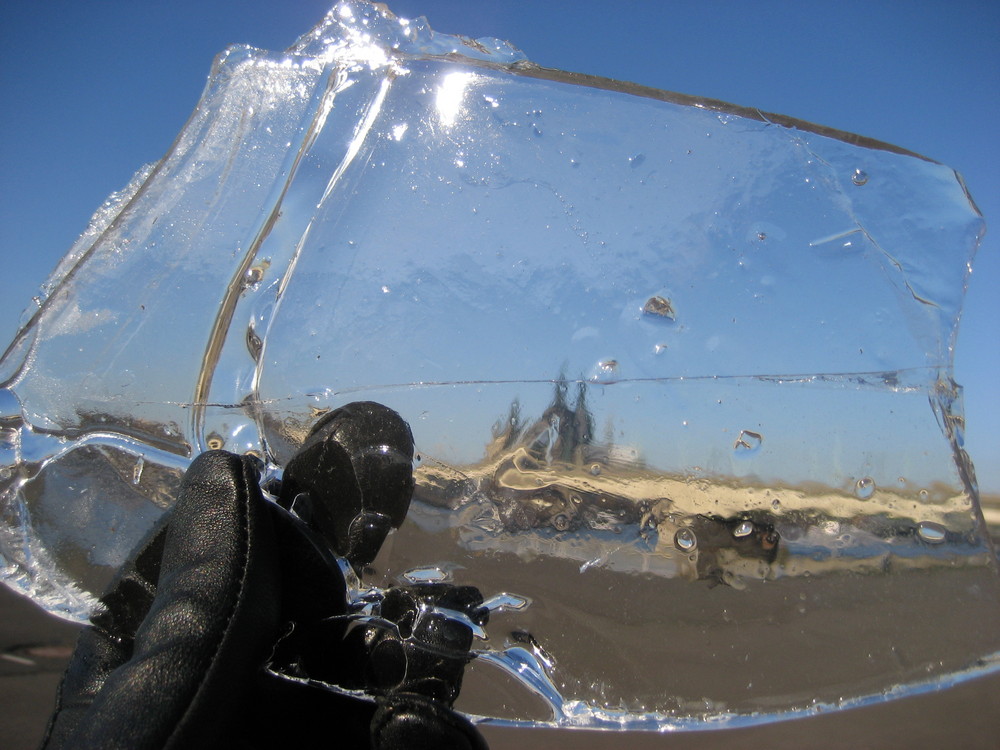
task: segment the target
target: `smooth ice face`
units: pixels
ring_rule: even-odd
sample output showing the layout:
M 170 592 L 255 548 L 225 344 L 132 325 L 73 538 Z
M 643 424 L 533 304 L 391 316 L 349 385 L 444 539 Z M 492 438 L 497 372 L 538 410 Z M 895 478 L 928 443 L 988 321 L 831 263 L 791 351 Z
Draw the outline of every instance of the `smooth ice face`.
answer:
M 258 454 L 278 473 L 322 412 L 360 398 L 384 402 L 410 421 L 420 454 L 412 513 L 359 583 L 359 588 L 441 579 L 480 587 L 492 611 L 457 705 L 472 715 L 523 722 L 657 729 L 743 722 L 902 695 L 997 667 L 999 604 L 996 558 L 981 522 L 972 467 L 962 449 L 961 389 L 951 380 L 951 351 L 966 275 L 984 224 L 958 176 L 949 168 L 894 147 L 754 110 L 535 67 L 509 45 L 444 36 L 359 3 L 344 3 L 286 53 L 235 47 L 220 55 L 200 104 L 169 154 L 101 207 L 0 363 L 0 552 L 5 580 L 62 616 L 84 619 L 112 573 L 170 503 L 190 458 L 210 447 Z

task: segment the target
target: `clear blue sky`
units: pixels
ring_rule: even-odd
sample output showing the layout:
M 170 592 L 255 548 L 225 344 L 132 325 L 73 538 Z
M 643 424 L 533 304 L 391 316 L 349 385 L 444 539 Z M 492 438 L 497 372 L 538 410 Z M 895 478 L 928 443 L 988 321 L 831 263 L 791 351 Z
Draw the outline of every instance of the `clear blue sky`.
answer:
M 989 225 L 1000 223 L 1000 149 L 996 135 L 1000 109 L 1000 3 L 986 2 L 678 2 L 515 0 L 397 0 L 388 4 L 401 17 L 426 16 L 436 30 L 475 37 L 492 36 L 510 40 L 541 65 L 629 80 L 650 86 L 750 105 L 887 141 L 942 161 L 962 172 Z M 8 0 L 0 6 L 0 187 L 0 255 L 4 267 L 0 311 L 0 337 L 4 345 L 14 334 L 19 313 L 107 195 L 123 186 L 138 167 L 162 157 L 196 104 L 214 55 L 232 42 L 274 50 L 286 47 L 318 21 L 332 3 L 325 0 L 248 0 L 87 3 Z M 996 385 L 1000 366 L 1000 229 L 988 234 L 975 265 L 958 345 L 956 379 L 966 387 L 967 443 L 985 491 L 1000 493 L 1000 396 Z

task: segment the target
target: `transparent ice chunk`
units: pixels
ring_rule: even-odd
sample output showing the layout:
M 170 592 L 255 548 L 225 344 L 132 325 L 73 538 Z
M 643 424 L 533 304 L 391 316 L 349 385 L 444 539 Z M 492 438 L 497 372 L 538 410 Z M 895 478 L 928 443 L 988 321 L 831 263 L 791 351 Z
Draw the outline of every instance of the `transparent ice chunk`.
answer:
M 510 722 L 655 729 L 722 726 L 864 703 L 945 685 L 998 667 L 1000 599 L 996 557 L 982 523 L 972 465 L 963 450 L 961 388 L 952 381 L 952 348 L 968 269 L 984 227 L 980 214 L 953 170 L 895 147 L 756 110 L 537 67 L 504 42 L 447 37 L 363 3 L 343 3 L 285 53 L 234 47 L 219 56 L 200 103 L 170 152 L 104 205 L 45 287 L 45 294 L 0 361 L 0 549 L 4 580 L 62 617 L 85 619 L 110 576 L 171 502 L 184 467 L 207 447 L 255 453 L 277 474 L 322 413 L 357 398 L 382 401 L 409 420 L 418 445 L 417 488 L 410 516 L 357 585 L 365 592 L 416 579 L 476 585 L 493 606 L 457 706 L 471 715 Z

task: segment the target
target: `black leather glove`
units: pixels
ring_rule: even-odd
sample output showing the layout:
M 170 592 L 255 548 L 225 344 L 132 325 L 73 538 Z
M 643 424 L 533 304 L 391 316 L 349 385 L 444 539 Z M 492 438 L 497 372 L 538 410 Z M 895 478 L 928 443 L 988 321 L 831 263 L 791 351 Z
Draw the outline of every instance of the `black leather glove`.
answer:
M 468 720 L 451 710 L 471 643 L 471 628 L 486 622 L 480 595 L 471 587 L 394 588 L 362 615 L 352 611 L 339 557 L 357 569 L 371 561 L 390 530 L 403 522 L 412 492 L 412 438 L 407 424 L 393 411 L 374 403 L 355 403 L 327 415 L 285 469 L 278 505 L 265 499 L 260 489 L 260 466 L 254 459 L 214 450 L 195 459 L 184 477 L 177 503 L 156 532 L 123 569 L 101 601 L 104 607 L 82 634 L 60 689 L 42 748 L 311 748 L 485 748 L 485 742 Z M 329 689 L 329 685 L 368 692 L 369 701 Z

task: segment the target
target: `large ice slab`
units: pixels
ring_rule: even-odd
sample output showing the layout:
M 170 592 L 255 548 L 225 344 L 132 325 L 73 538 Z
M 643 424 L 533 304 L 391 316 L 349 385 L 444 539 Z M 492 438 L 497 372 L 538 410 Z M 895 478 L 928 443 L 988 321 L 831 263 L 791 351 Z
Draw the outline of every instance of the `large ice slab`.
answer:
M 449 37 L 362 3 L 343 3 L 285 53 L 235 47 L 220 55 L 199 105 L 168 155 L 107 201 L 46 285 L 46 295 L 0 361 L 0 543 L 4 580 L 59 615 L 83 620 L 115 569 L 172 501 L 182 471 L 207 447 L 256 453 L 277 473 L 324 411 L 360 398 L 382 401 L 410 421 L 419 450 L 414 510 L 361 582 L 375 588 L 427 576 L 478 586 L 496 605 L 458 705 L 472 715 L 510 721 L 659 729 L 731 724 L 898 696 L 997 667 L 1000 607 L 996 558 L 983 528 L 972 467 L 962 448 L 961 389 L 952 381 L 952 348 L 965 282 L 984 222 L 953 170 L 896 147 L 756 110 L 536 67 L 506 43 Z

